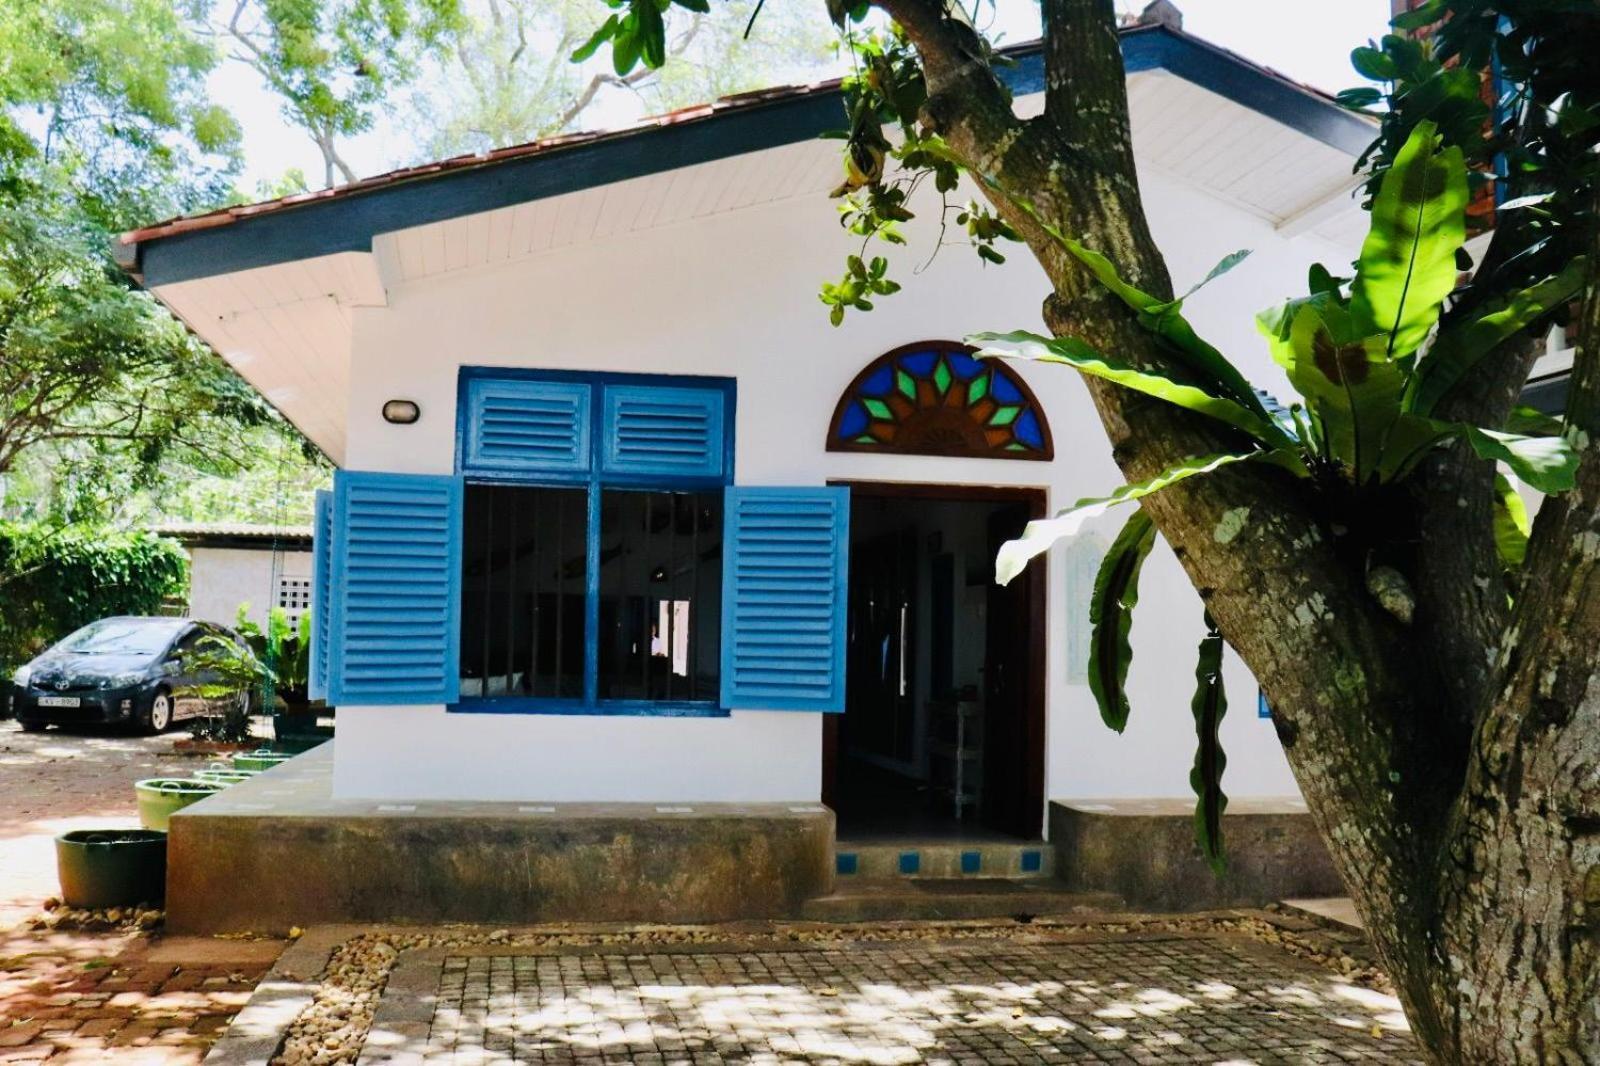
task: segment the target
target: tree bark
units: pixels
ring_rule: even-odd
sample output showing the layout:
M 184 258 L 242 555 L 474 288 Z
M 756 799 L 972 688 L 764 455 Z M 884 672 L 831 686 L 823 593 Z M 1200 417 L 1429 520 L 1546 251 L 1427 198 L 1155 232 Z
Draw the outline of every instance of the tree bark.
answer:
M 1293 773 L 1425 1049 L 1439 1062 L 1600 1062 L 1600 693 L 1593 691 L 1600 652 L 1600 455 L 1586 456 L 1577 491 L 1544 505 L 1529 554 L 1527 587 L 1512 612 L 1494 556 L 1489 520 L 1493 469 L 1462 449 L 1433 461 L 1413 499 L 1336 500 L 1269 467 L 1241 464 L 1175 485 L 1140 501 L 1174 551 L 1224 636 L 1262 684 Z M 1040 117 L 1018 120 L 971 27 L 949 15 L 944 0 L 878 0 L 917 48 L 930 94 L 922 118 L 968 166 L 1001 186 L 984 193 L 1029 244 L 1053 286 L 1044 314 L 1050 328 L 1152 369 L 1175 369 L 1152 335 L 1003 193 L 1025 197 L 1041 217 L 1109 257 L 1127 280 L 1159 298 L 1171 297 L 1171 281 L 1145 221 L 1129 141 L 1125 78 L 1110 0 L 1043 0 L 1047 103 Z M 1129 480 L 1144 479 L 1183 459 L 1244 447 L 1217 424 L 1098 379 L 1086 379 L 1117 463 Z M 1411 550 L 1421 622 L 1398 622 L 1366 592 L 1366 568 L 1374 550 Z M 1585 452 L 1600 451 L 1600 370 L 1596 370 L 1597 300 L 1592 284 L 1580 337 L 1577 430 Z M 1524 380 L 1531 349 L 1514 354 L 1500 379 L 1478 381 L 1449 402 L 1497 426 Z

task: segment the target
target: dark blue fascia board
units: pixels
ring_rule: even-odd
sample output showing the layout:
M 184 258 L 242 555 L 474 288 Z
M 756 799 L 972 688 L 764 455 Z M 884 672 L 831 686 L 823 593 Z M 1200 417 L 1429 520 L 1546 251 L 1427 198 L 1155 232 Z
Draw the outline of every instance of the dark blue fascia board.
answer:
M 220 226 L 145 240 L 135 249 L 119 248 L 122 264 L 148 287 L 348 251 L 370 252 L 373 238 L 381 234 L 807 140 L 847 125 L 841 91 L 832 89 L 534 154 L 416 178 L 272 212 Z M 1375 128 L 1365 120 L 1312 93 L 1199 40 L 1161 27 L 1143 27 L 1122 33 L 1125 66 L 1129 73 L 1161 68 L 1346 152 L 1357 156 L 1375 136 Z M 1013 54 L 999 72 L 1016 96 L 1042 92 L 1045 83 L 1043 54 L 1036 46 Z

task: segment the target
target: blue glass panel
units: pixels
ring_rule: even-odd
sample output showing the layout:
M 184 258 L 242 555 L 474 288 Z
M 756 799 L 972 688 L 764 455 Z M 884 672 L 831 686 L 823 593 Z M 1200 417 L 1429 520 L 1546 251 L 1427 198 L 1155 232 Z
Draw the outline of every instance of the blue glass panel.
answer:
M 1022 402 L 1023 398 L 1022 394 L 1007 373 L 998 370 L 992 377 L 992 392 L 995 399 L 1002 403 L 1013 404 Z
M 935 350 L 911 353 L 901 357 L 899 361 L 904 368 L 916 376 L 926 376 L 932 373 L 938 354 Z
M 947 354 L 947 361 L 951 369 L 958 379 L 964 381 L 970 380 L 983 370 L 982 362 L 966 352 L 952 351 Z
M 893 386 L 893 367 L 886 362 L 867 378 L 862 383 L 859 390 L 862 394 L 875 397 L 887 394 Z
M 1013 436 L 1020 442 L 1034 449 L 1041 449 L 1043 446 L 1042 433 L 1035 413 L 1031 408 L 1026 410 L 1013 424 Z
M 858 401 L 852 401 L 846 409 L 840 420 L 838 428 L 838 435 L 841 440 L 850 441 L 865 432 L 870 422 L 869 417 Z

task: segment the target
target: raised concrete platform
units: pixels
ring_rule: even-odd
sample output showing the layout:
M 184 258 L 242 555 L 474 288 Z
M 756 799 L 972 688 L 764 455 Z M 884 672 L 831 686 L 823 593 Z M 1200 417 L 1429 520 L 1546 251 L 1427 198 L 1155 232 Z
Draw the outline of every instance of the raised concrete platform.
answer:
M 1121 799 L 1054 801 L 1050 804 L 1050 838 L 1056 854 L 1056 875 L 1070 891 L 1110 892 L 1135 908 L 1177 911 L 1261 905 L 1285 899 L 1339 896 L 1345 891 L 1302 800 L 1287 798 L 1230 800 L 1222 823 L 1228 867 L 1221 876 L 1214 873 L 1194 843 L 1193 800 L 1168 799 Z
M 636 921 L 699 922 L 798 915 L 803 901 L 832 891 L 834 815 L 822 805 L 457 803 L 336 800 L 331 796 L 332 742 L 181 811 L 170 823 L 167 893 L 168 929 L 181 933 L 274 932 L 325 922 L 458 922 Z

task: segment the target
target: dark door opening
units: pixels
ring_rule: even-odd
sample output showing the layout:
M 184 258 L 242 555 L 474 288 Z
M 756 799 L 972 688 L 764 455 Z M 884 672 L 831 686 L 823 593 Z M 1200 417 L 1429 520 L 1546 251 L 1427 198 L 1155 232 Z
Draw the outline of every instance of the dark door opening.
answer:
M 993 582 L 993 560 L 1000 543 L 1018 534 L 1030 518 L 1043 513 L 1044 496 L 1039 490 L 940 486 L 853 484 L 846 712 L 829 718 L 824 737 L 824 799 L 837 813 L 840 838 L 1040 837 L 1043 817 L 1044 695 L 1043 566 L 1037 565 L 1004 589 Z

